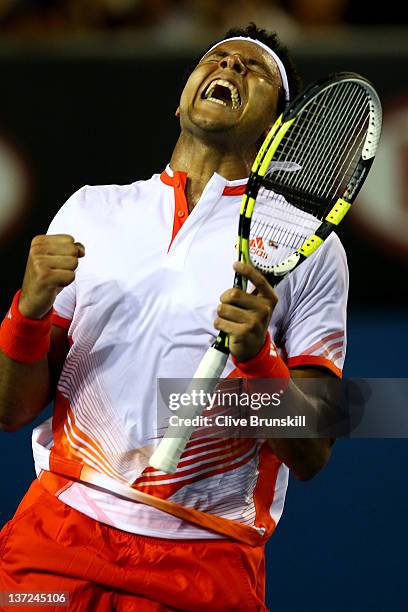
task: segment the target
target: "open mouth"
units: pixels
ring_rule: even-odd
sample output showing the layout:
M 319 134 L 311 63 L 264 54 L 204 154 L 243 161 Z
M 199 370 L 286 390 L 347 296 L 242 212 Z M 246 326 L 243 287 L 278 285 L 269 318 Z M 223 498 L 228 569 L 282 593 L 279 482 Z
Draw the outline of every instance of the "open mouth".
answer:
M 241 101 L 239 93 L 236 87 L 228 81 L 221 79 L 213 80 L 203 93 L 202 98 L 214 102 L 223 106 L 228 106 L 235 110 L 239 108 L 241 104 Z

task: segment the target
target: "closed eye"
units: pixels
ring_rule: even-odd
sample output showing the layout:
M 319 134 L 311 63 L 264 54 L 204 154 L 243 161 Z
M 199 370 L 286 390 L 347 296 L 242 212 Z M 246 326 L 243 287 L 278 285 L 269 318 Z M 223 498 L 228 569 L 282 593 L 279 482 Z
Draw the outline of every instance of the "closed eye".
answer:
M 259 67 L 263 69 L 266 69 L 265 65 L 258 61 L 254 59 L 250 59 L 246 61 L 248 66 L 253 65 L 251 66 Z
M 267 77 L 270 79 L 273 79 L 273 75 L 271 74 L 270 70 L 265 64 L 254 59 L 250 59 L 246 62 L 247 68 L 252 69 L 257 72 L 261 72 Z
M 217 61 L 228 55 L 226 52 L 214 52 L 207 56 L 204 61 Z
M 242 61 L 246 65 L 247 69 L 251 70 L 255 72 L 261 72 L 270 80 L 275 80 L 269 69 L 264 63 L 252 58 L 246 59 L 240 56 Z M 223 58 L 228 56 L 228 53 L 224 51 L 216 51 L 209 54 L 204 61 L 218 61 Z

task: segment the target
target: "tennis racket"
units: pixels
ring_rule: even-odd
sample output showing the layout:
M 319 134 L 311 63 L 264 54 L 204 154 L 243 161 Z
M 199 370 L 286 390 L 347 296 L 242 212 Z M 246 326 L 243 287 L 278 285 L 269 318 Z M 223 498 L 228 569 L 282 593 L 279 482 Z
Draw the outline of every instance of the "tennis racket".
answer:
M 267 276 L 269 282 L 274 286 L 315 252 L 335 229 L 347 213 L 361 188 L 374 159 L 380 136 L 382 117 L 381 103 L 373 85 L 363 77 L 355 73 L 341 72 L 315 82 L 292 101 L 270 130 L 254 161 L 241 205 L 238 232 L 238 260 L 246 263 L 250 262 Z M 212 393 L 224 369 L 228 356 L 228 336 L 221 331 L 212 346 L 207 350 L 186 393 L 196 389 Z M 193 431 L 193 427 L 186 427 L 174 437 L 174 430 L 168 430 L 150 459 L 150 465 L 165 472 L 174 472 L 180 457 Z M 192 417 L 202 413 L 203 407 L 186 406 L 179 417 Z M 246 290 L 247 280 L 236 273 L 233 286 Z

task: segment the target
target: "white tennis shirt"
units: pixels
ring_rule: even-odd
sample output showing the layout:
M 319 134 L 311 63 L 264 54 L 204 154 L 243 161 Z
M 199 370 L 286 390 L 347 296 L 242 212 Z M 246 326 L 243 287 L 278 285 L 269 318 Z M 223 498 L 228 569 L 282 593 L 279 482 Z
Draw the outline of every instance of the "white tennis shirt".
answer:
M 220 294 L 232 285 L 237 223 L 245 180 L 229 181 L 214 173 L 193 211 L 189 215 L 184 195 L 185 175 L 167 170 L 148 179 L 124 186 L 84 186 L 64 204 L 50 225 L 49 234 L 67 233 L 85 245 L 86 255 L 80 261 L 75 281 L 56 298 L 54 324 L 67 328 L 71 346 L 58 383 L 52 427 L 49 419 L 33 431 L 33 447 L 37 473 L 76 460 L 141 490 L 211 514 L 234 520 L 271 534 L 282 513 L 289 470 L 257 440 L 235 440 L 228 446 L 217 441 L 189 449 L 188 458 L 182 459 L 175 474 L 166 475 L 147 466 L 155 441 L 157 378 L 191 378 L 204 352 L 217 335 L 213 325 Z M 321 365 L 341 376 L 345 352 L 346 307 L 348 276 L 344 251 L 337 236 L 332 235 L 316 253 L 277 286 L 278 301 L 269 329 L 289 367 L 300 365 Z M 160 511 L 78 482 L 73 482 L 55 493 L 64 503 L 97 520 L 129 532 L 165 538 L 211 538 L 219 536 Z M 234 369 L 229 359 L 225 374 Z

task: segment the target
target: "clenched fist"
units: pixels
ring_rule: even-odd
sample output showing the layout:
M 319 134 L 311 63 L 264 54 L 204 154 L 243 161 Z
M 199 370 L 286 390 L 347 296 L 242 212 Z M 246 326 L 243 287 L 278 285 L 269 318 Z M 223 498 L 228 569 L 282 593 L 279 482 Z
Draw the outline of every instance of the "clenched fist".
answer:
M 85 255 L 85 249 L 83 245 L 75 241 L 72 236 L 63 234 L 57 235 L 38 235 L 32 240 L 23 282 L 21 295 L 19 301 L 19 309 L 22 315 L 36 319 L 41 319 L 53 306 L 56 296 L 64 287 L 69 285 L 75 279 L 75 271 L 78 265 L 78 260 Z

